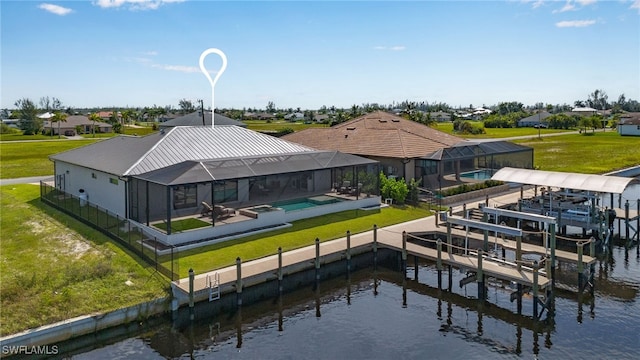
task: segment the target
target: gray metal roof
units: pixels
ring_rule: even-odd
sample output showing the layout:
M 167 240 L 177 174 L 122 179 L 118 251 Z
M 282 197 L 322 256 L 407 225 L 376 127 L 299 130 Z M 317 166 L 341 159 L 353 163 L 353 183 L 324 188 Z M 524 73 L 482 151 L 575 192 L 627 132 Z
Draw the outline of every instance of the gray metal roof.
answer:
M 80 148 L 57 154 L 50 157 L 53 161 L 62 161 L 117 175 L 135 175 L 145 173 L 188 161 L 198 161 L 307 152 L 315 152 L 316 150 L 271 136 L 235 126 L 197 127 L 185 127 L 179 126 L 163 132 L 159 132 L 143 137 L 119 136 Z
M 164 122 L 159 125 L 161 128 L 165 127 L 184 126 L 211 126 L 211 111 L 205 111 L 205 124 L 203 125 L 202 120 L 202 113 L 199 111 L 198 111 Z M 233 125 L 242 127 L 246 127 L 245 123 L 229 118 L 220 114 L 215 114 L 215 122 L 214 126 L 223 125 Z
M 214 180 L 236 179 L 257 176 L 336 168 L 341 167 L 375 164 L 377 161 L 349 154 L 342 153 L 335 151 L 316 151 L 312 152 L 295 153 L 236 158 L 202 161 L 187 161 L 143 174 L 134 177 L 164 185 L 173 185 L 208 182 Z
M 614 193 L 618 194 L 622 193 L 625 189 L 634 179 L 623 177 L 574 173 L 544 171 L 505 167 L 496 172 L 491 179 L 501 181 L 532 185 L 547 186 L 577 190 L 590 191 L 604 193 Z

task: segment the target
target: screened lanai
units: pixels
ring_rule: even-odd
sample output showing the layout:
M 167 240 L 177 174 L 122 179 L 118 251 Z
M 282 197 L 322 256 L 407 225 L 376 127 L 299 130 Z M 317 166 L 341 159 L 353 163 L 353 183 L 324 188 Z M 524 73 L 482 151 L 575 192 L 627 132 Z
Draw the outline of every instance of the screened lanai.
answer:
M 284 201 L 295 199 L 314 199 L 328 204 L 332 202 L 356 200 L 366 197 L 378 196 L 379 188 L 378 179 L 379 167 L 376 161 L 336 151 L 310 151 L 308 152 L 196 161 L 187 161 L 132 177 L 129 182 L 129 216 L 132 220 L 148 224 L 157 221 L 167 222 L 167 234 L 171 233 L 171 220 L 188 216 L 198 216 L 206 212 L 207 205 L 214 207 L 219 206 L 235 210 L 265 205 L 277 206 Z M 252 215 L 251 211 L 233 213 L 241 214 Z M 217 226 L 216 221 L 211 221 L 212 226 Z
M 416 178 L 422 179 L 422 183 L 426 188 L 436 189 L 468 182 L 487 180 L 498 170 L 505 167 L 533 169 L 533 149 L 528 147 L 505 141 L 493 141 L 491 142 L 464 142 L 456 145 L 441 149 L 422 159 L 416 159 L 416 166 L 415 170 Z

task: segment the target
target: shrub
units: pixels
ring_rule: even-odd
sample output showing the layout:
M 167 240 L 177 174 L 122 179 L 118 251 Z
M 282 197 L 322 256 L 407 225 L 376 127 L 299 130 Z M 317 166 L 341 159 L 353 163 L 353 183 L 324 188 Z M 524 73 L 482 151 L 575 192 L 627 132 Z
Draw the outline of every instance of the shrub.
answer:
M 504 183 L 501 181 L 491 180 L 487 180 L 481 183 L 469 184 L 463 184 L 453 188 L 447 189 L 441 192 L 436 193 L 442 197 L 453 196 L 451 195 L 456 195 L 472 191 L 480 190 L 486 188 L 502 185 Z
M 392 198 L 395 203 L 400 204 L 404 204 L 409 190 L 406 183 L 403 178 L 399 179 L 391 179 L 386 176 L 383 172 L 380 172 L 380 178 L 381 196 L 384 198 Z

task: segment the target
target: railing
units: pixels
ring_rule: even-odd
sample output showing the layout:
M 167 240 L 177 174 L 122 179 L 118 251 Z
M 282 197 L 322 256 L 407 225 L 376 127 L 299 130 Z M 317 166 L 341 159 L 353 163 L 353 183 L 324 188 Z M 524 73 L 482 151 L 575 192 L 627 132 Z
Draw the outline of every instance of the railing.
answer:
M 72 195 L 41 181 L 40 186 L 40 197 L 43 202 L 73 217 L 103 233 L 139 257 L 156 270 L 172 281 L 179 280 L 179 252 L 176 247 L 163 244 L 154 237 L 148 236 L 139 225 L 90 202 L 86 199 Z

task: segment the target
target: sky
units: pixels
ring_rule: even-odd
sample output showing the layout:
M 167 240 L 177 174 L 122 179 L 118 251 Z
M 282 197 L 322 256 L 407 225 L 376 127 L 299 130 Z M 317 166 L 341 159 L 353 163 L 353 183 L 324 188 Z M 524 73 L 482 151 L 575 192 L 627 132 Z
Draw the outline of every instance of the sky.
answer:
M 577 100 L 586 100 L 595 89 L 604 90 L 612 102 L 622 95 L 640 102 L 640 0 L 492 1 L 212 1 L 182 0 L 1 1 L 0 6 L 0 107 L 12 109 L 18 99 L 28 98 L 36 102 L 43 96 L 55 97 L 72 108 L 168 106 L 178 108 L 180 99 L 203 100 L 206 108 L 215 100 L 215 108 L 265 108 L 270 101 L 278 108 L 318 109 L 322 106 L 344 108 L 365 103 L 389 104 L 406 100 L 433 103 L 443 102 L 455 107 L 489 106 L 504 102 L 572 104 Z M 213 47 L 225 53 L 228 65 L 215 84 L 215 92 L 199 65 L 200 54 Z M 210 53 L 203 62 L 213 78 L 223 64 L 220 56 Z

